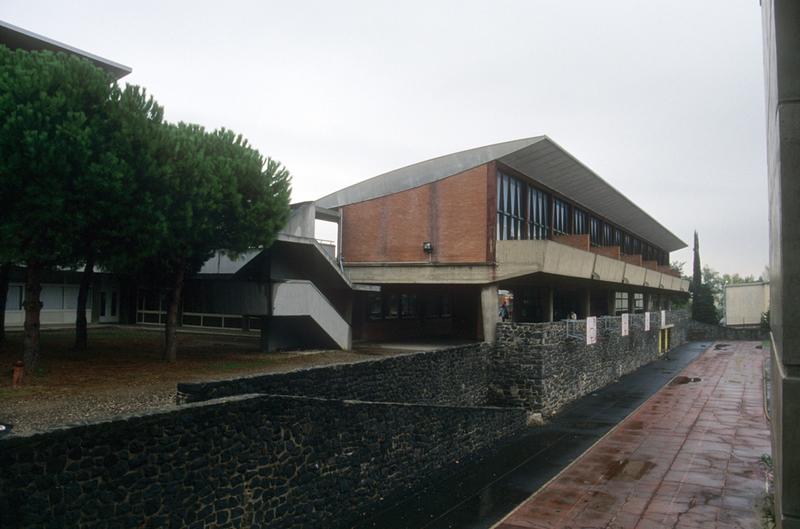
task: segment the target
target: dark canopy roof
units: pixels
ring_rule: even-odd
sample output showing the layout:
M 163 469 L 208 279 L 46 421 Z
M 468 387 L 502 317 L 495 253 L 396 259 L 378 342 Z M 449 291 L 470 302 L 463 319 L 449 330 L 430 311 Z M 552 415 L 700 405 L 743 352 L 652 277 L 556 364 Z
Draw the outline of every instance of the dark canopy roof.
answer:
M 586 209 L 604 217 L 632 234 L 667 251 L 673 251 L 686 247 L 686 244 L 603 179 L 546 136 L 545 135 L 475 148 L 421 162 L 376 176 L 328 195 L 316 201 L 317 206 L 331 209 L 388 195 L 437 181 L 492 161 L 498 161 L 524 174 L 574 201 Z
M 131 68 L 57 41 L 13 25 L 0 19 L 0 43 L 12 49 L 20 49 L 32 51 L 48 50 L 52 51 L 70 53 L 87 59 L 110 74 L 117 80 L 133 72 Z

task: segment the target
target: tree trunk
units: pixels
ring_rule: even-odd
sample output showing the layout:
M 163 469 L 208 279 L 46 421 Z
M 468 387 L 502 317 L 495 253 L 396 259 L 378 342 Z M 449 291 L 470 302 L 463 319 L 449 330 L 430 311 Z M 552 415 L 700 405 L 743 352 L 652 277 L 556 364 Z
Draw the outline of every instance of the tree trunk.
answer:
M 40 351 L 40 316 L 42 305 L 40 299 L 41 289 L 41 266 L 36 263 L 28 263 L 27 270 L 27 276 L 25 288 L 25 300 L 24 345 L 23 352 L 26 372 L 33 373 L 37 363 Z
M 176 362 L 177 344 L 177 336 L 178 310 L 181 298 L 184 279 L 184 267 L 181 265 L 176 273 L 174 286 L 170 296 L 167 314 L 167 319 L 165 327 L 165 347 L 163 355 L 163 360 L 173 363 Z
M 10 263 L 0 264 L 0 345 L 4 344 L 5 336 L 5 315 L 11 265 Z
M 76 313 L 76 332 L 74 348 L 75 351 L 82 351 L 86 350 L 88 342 L 88 335 L 86 313 L 86 309 L 88 294 L 92 281 L 95 258 L 94 252 L 90 250 L 86 258 L 85 268 L 81 278 L 78 295 Z

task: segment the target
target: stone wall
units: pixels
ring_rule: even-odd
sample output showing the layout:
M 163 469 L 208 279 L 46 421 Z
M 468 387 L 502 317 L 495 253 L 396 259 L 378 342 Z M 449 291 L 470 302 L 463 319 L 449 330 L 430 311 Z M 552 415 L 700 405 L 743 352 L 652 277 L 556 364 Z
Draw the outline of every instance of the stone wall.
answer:
M 661 313 L 650 313 L 650 331 L 644 332 L 644 314 L 630 315 L 629 336 L 621 336 L 621 317 L 604 317 L 598 319 L 597 343 L 592 345 L 585 344 L 585 320 L 571 322 L 569 330 L 566 322 L 532 324 L 518 323 L 499 323 L 497 331 L 497 344 L 492 357 L 493 368 L 489 388 L 488 400 L 491 404 L 520 406 L 548 415 L 553 414 L 571 401 L 598 389 L 658 358 L 658 339 Z M 667 325 L 672 325 L 670 347 L 680 345 L 686 342 L 687 317 L 685 311 L 669 311 L 667 315 Z
M 738 340 L 753 341 L 760 341 L 768 339 L 768 333 L 763 332 L 760 328 L 735 328 L 699 322 L 694 320 L 689 320 L 687 334 L 689 340 L 694 341 Z
M 252 376 L 227 380 L 196 383 L 182 383 L 178 385 L 178 402 L 194 402 L 239 394 L 256 393 L 279 395 L 298 395 L 337 399 L 348 399 L 383 402 L 398 402 L 469 406 L 478 406 L 486 404 L 489 373 L 489 360 L 492 348 L 486 344 L 472 344 L 433 351 L 413 353 L 370 361 L 304 369 L 285 373 Z
M 297 397 L 249 395 L 191 404 L 169 412 L 156 413 L 27 436 L 13 436 L 0 441 L 0 527 L 11 529 L 30 527 L 133 528 L 201 528 L 268 527 L 273 528 L 346 527 L 384 504 L 501 440 L 522 430 L 526 424 L 526 410 L 359 402 Z

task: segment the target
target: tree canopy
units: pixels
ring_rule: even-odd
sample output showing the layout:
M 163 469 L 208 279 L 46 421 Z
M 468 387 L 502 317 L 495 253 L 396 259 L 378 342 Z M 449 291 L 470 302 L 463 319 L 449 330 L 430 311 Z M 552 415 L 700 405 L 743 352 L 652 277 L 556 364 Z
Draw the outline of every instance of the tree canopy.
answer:
M 15 51 L 0 45 L 0 208 L 3 212 L 3 220 L 0 224 L 0 260 L 25 265 L 27 272 L 25 303 L 25 361 L 31 368 L 35 365 L 39 350 L 40 275 L 47 267 L 76 265 L 76 221 L 80 214 L 74 200 L 83 190 L 84 181 L 102 166 L 113 172 L 113 162 L 105 155 L 106 128 L 113 84 L 110 76 L 84 59 L 62 53 Z
M 167 126 L 164 136 L 161 186 L 159 195 L 164 201 L 163 206 L 165 231 L 158 241 L 152 258 L 143 262 L 147 273 L 156 273 L 156 279 L 170 290 L 164 358 L 174 362 L 176 355 L 175 328 L 177 324 L 177 308 L 186 275 L 194 274 L 218 250 L 235 256 L 250 249 L 268 247 L 289 216 L 290 177 L 287 170 L 274 160 L 265 159 L 240 136 L 226 129 L 208 132 L 198 125 L 181 123 Z
M 166 358 L 174 361 L 176 316 L 185 277 L 196 272 L 217 250 L 233 255 L 270 245 L 289 215 L 290 175 L 280 163 L 264 157 L 241 136 L 225 129 L 209 132 L 198 125 L 164 123 L 163 110 L 142 88 L 128 85 L 123 90 L 107 74 L 84 59 L 64 53 L 12 51 L 0 45 L 0 209 L 3 213 L 0 229 L 0 276 L 4 277 L 10 263 L 23 265 L 27 271 L 25 299 L 26 363 L 32 368 L 38 354 L 41 272 L 52 267 L 85 268 L 79 297 L 77 347 L 85 327 L 86 294 L 95 263 L 110 271 L 145 275 L 170 291 L 170 307 L 166 332 Z

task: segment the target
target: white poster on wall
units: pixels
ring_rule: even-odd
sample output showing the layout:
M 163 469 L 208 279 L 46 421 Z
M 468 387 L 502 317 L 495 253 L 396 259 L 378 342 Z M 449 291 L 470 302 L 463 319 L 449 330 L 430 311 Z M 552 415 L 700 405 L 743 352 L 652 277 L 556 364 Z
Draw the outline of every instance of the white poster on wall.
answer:
M 621 335 L 624 336 L 628 336 L 629 334 L 629 314 L 624 312 L 621 316 Z
M 665 328 L 666 326 L 666 312 L 667 311 L 663 310 L 661 312 L 661 328 Z
M 650 331 L 650 312 L 645 312 L 644 315 L 644 330 L 645 332 Z
M 597 340 L 597 317 L 586 317 L 586 341 L 587 345 L 595 344 Z

